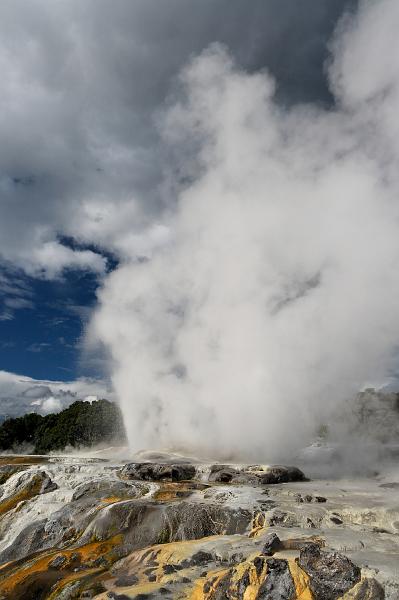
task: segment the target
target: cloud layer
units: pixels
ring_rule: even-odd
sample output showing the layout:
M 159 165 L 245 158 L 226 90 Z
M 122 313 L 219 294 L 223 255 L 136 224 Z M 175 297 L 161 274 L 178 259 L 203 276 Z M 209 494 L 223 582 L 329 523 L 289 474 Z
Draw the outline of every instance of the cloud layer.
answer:
M 31 412 L 36 412 L 40 414 L 55 413 L 62 410 L 77 400 L 89 400 L 101 398 L 113 399 L 113 395 L 109 388 L 102 382 L 83 378 L 73 382 L 42 381 L 0 370 L 0 417 L 12 417 Z
M 337 107 L 328 109 L 309 104 L 283 108 L 276 100 L 276 83 L 267 72 L 251 73 L 239 66 L 225 47 L 216 44 L 190 60 L 180 77 L 175 100 L 162 119 L 164 139 L 178 158 L 185 187 L 180 189 L 176 209 L 168 218 L 169 238 L 147 261 L 129 261 L 109 276 L 100 295 L 100 307 L 92 325 L 94 333 L 112 353 L 114 387 L 122 403 L 132 447 L 171 447 L 202 451 L 226 457 L 278 460 L 309 441 L 318 425 L 324 422 L 367 381 L 384 379 L 391 370 L 399 336 L 399 243 L 398 120 L 399 51 L 396 33 L 399 23 L 399 10 L 395 0 L 384 0 L 378 3 L 363 2 L 357 17 L 345 19 L 333 41 L 329 80 Z

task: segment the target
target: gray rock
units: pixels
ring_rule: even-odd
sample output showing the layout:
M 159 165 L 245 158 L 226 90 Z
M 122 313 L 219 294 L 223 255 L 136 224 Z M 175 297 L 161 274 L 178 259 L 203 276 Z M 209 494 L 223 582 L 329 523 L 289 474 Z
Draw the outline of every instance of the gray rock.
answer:
M 182 562 L 182 565 L 184 568 L 194 566 L 201 566 L 209 563 L 215 561 L 215 557 L 209 552 L 201 550 L 195 553 L 190 559 Z
M 119 587 L 125 587 L 132 586 L 137 584 L 139 580 L 137 576 L 133 574 L 134 575 L 123 575 L 119 577 L 115 580 L 115 585 Z
M 316 600 L 336 600 L 346 592 L 355 586 L 361 580 L 361 570 L 355 565 L 345 556 L 336 552 L 332 552 L 322 551 L 318 544 L 307 544 L 300 552 L 298 563 L 302 570 L 306 572 L 310 578 L 310 586 Z
M 58 485 L 54 482 L 51 479 L 45 472 L 41 472 L 41 475 L 43 478 L 40 494 L 43 494 L 48 493 L 54 491 L 58 489 Z
M 327 498 L 320 496 L 312 496 L 311 494 L 307 494 L 303 495 L 299 493 L 295 495 L 295 498 L 296 502 L 301 503 L 323 503 L 327 502 Z
M 296 594 L 295 586 L 286 560 L 270 558 L 267 562 L 267 576 L 259 591 L 258 600 L 292 600 L 295 598 Z
M 240 473 L 235 469 L 225 465 L 212 465 L 210 473 L 208 480 L 211 482 L 229 483 Z
M 218 505 L 183 502 L 168 504 L 161 504 L 148 501 L 130 500 L 112 505 L 98 513 L 90 523 L 80 539 L 79 544 L 87 543 L 94 540 L 103 541 L 117 534 L 123 533 L 125 547 L 131 550 L 159 543 L 199 539 L 205 537 L 224 533 L 229 534 L 244 533 L 252 519 L 252 512 L 238 508 L 222 507 Z
M 196 476 L 196 469 L 194 465 L 184 463 L 180 464 L 140 463 L 129 463 L 122 468 L 119 472 L 119 476 L 123 479 L 134 479 L 148 481 L 172 481 L 176 482 L 180 481 L 191 480 Z
M 283 511 L 279 509 L 274 509 L 271 514 L 266 517 L 266 523 L 271 527 L 275 526 L 292 527 L 298 526 L 298 521 L 297 516 L 293 513 Z
M 100 479 L 83 483 L 77 487 L 72 497 L 72 501 L 78 500 L 84 497 L 88 497 L 92 499 L 113 496 L 119 496 L 123 498 L 129 497 L 134 498 L 139 497 L 148 491 L 148 487 L 141 483 L 126 483 L 122 481 L 115 481 L 104 479 Z
M 281 549 L 282 544 L 280 539 L 277 535 L 276 533 L 271 533 L 266 536 L 261 554 L 264 555 L 269 556 L 274 554 L 277 550 Z
M 239 469 L 226 465 L 212 465 L 208 479 L 209 482 L 237 484 L 250 485 L 259 485 L 260 481 L 259 476 L 248 471 L 244 468 Z
M 291 482 L 298 481 L 306 481 L 307 479 L 302 471 L 296 467 L 290 466 L 272 466 L 265 473 L 260 476 L 260 480 L 262 484 L 275 484 Z

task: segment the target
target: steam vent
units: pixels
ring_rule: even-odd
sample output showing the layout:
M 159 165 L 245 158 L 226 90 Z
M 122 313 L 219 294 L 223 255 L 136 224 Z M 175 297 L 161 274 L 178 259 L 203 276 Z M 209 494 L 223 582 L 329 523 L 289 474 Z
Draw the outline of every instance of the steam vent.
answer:
M 145 461 L 118 464 L 99 458 L 1 456 L 0 549 L 0 599 L 5 600 L 66 600 L 94 598 L 98 600 L 167 599 L 215 600 L 219 599 L 258 600 L 397 600 L 399 591 L 399 508 L 395 503 L 395 484 L 389 482 L 308 480 L 299 468 L 287 466 L 202 464 L 171 456 L 146 454 Z

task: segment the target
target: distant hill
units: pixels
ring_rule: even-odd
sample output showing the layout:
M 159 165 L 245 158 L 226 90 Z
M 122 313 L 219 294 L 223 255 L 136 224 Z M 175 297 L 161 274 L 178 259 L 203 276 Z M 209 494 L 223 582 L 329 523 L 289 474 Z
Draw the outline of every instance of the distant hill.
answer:
M 35 454 L 44 454 L 54 451 L 60 451 L 68 447 L 88 447 L 103 443 L 117 442 L 122 444 L 126 439 L 122 416 L 119 407 L 114 403 L 103 399 L 91 402 L 77 401 L 61 412 L 44 416 L 34 413 L 30 413 L 20 417 L 7 419 L 0 426 L 0 450 L 16 450 L 20 447 L 30 447 Z

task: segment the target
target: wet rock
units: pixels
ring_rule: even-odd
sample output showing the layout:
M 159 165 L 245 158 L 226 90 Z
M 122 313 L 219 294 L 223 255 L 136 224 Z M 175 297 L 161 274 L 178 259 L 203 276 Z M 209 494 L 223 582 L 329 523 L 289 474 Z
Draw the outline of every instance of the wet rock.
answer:
M 361 575 L 360 569 L 355 565 L 345 556 L 336 552 L 332 552 L 322 551 L 318 544 L 309 544 L 300 551 L 298 563 L 301 568 L 310 578 L 311 584 L 311 588 L 316 600 L 336 600 L 360 581 Z
M 272 558 L 267 561 L 267 576 L 259 591 L 258 600 L 293 600 L 296 595 L 295 585 L 290 572 L 287 561 L 282 559 L 276 559 Z
M 180 464 L 138 463 L 129 463 L 120 470 L 119 475 L 122 479 L 134 479 L 148 481 L 172 481 L 176 482 L 181 481 L 190 480 L 194 478 L 196 474 L 196 469 L 194 465 L 184 463 Z

